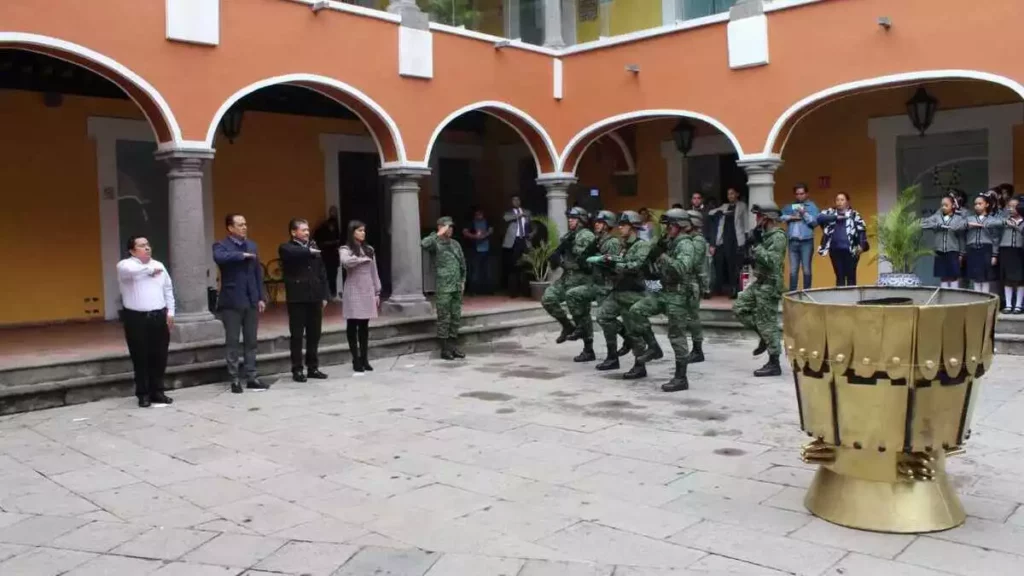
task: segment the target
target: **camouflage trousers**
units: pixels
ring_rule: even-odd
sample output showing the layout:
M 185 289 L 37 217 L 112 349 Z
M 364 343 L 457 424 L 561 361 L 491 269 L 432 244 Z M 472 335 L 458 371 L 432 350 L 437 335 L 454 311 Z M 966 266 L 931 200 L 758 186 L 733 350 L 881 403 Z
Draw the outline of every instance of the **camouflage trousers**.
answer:
M 608 287 L 595 284 L 592 280 L 569 290 L 566 295 L 566 303 L 570 314 L 576 324 L 583 328 L 583 340 L 588 341 L 593 341 L 593 321 L 591 317 L 591 303 L 595 301 L 600 305 L 611 291 Z
M 640 300 L 634 304 L 624 316 L 627 332 L 631 337 L 642 338 L 643 334 L 651 330 L 650 317 L 664 313 L 668 321 L 668 332 L 669 340 L 677 361 L 683 361 L 689 356 L 689 349 L 687 341 L 688 313 L 691 307 L 690 303 L 691 299 L 687 286 L 682 291 L 668 288 L 658 293 L 648 293 Z
M 563 304 L 567 299 L 567 294 L 569 290 L 584 285 L 590 281 L 590 275 L 577 272 L 567 272 L 547 288 L 542 296 L 541 303 L 544 309 L 554 318 L 560 321 L 569 319 Z
M 687 301 L 686 306 L 686 313 L 685 330 L 690 336 L 694 344 L 702 343 L 704 339 L 702 324 L 699 317 L 699 306 L 702 299 L 702 291 L 700 285 L 696 283 L 691 286 L 690 296 Z
M 645 292 L 633 291 L 622 291 L 612 290 L 601 304 L 597 316 L 598 323 L 602 328 L 607 343 L 611 346 L 615 344 L 617 334 L 625 328 L 618 318 L 626 315 L 633 305 L 637 303 L 645 296 Z M 634 337 L 633 342 L 634 349 L 643 346 L 643 339 Z M 631 335 L 627 329 L 626 333 Z
M 741 323 L 747 328 L 755 331 L 758 335 L 767 345 L 769 354 L 777 356 L 781 354 L 780 333 L 778 309 L 781 298 L 781 291 L 775 286 L 754 282 L 741 292 L 734 304 L 733 311 Z
M 436 294 L 435 303 L 437 319 L 437 336 L 441 339 L 453 339 L 457 338 L 461 322 L 462 314 L 462 296 L 461 292 L 455 291 L 453 292 L 440 292 Z

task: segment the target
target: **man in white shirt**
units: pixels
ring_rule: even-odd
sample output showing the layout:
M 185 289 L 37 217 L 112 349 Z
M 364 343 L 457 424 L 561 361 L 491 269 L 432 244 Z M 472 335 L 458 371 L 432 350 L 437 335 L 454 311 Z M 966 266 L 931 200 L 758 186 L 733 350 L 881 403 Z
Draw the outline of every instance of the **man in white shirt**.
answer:
M 171 279 L 162 263 L 152 259 L 152 249 L 146 237 L 133 236 L 126 242 L 130 256 L 117 264 L 119 286 L 123 307 L 123 321 L 126 340 L 134 370 L 136 393 L 140 407 L 148 407 L 153 403 L 170 404 L 173 400 L 165 395 L 163 385 L 169 346 L 169 332 L 173 324 L 175 305 Z

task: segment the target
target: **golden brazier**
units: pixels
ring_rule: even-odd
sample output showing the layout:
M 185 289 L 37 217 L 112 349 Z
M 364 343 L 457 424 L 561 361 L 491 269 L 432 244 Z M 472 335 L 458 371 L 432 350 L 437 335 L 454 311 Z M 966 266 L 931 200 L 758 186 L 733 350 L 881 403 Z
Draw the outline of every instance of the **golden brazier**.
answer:
M 794 373 L 801 427 L 812 440 L 801 449 L 804 461 L 821 464 L 804 502 L 812 513 L 828 521 L 853 528 L 896 533 L 924 533 L 952 528 L 964 522 L 965 513 L 945 474 L 945 458 L 959 451 L 970 434 L 971 416 L 979 388 L 978 380 L 992 364 L 994 327 L 999 301 L 996 295 L 953 289 L 857 287 L 802 291 L 785 295 L 783 307 L 784 345 Z

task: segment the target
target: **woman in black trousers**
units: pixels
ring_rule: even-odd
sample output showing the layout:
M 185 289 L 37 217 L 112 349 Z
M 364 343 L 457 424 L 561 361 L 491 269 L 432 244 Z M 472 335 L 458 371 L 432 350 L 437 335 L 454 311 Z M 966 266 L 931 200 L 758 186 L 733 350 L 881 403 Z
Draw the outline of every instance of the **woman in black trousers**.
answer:
M 857 285 L 856 270 L 860 254 L 867 250 L 867 236 L 865 224 L 860 214 L 851 208 L 849 195 L 845 192 L 839 192 L 835 198 L 835 205 L 819 214 L 818 223 L 823 227 L 824 233 L 819 249 L 819 254 L 829 256 L 836 276 L 836 287 Z

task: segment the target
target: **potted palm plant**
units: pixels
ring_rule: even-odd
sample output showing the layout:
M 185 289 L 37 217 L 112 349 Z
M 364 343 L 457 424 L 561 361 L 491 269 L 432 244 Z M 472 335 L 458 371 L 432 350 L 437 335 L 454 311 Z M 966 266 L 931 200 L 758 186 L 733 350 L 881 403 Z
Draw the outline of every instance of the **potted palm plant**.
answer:
M 921 257 L 929 255 L 931 251 L 922 247 L 923 233 L 921 226 L 921 219 L 917 212 L 920 190 L 920 186 L 915 185 L 900 192 L 895 204 L 888 212 L 876 215 L 873 223 L 874 231 L 872 235 L 877 241 L 878 251 L 873 261 L 881 260 L 890 264 L 891 272 L 879 274 L 878 285 L 893 287 L 911 287 L 920 286 L 922 281 L 914 272 L 915 265 Z
M 534 225 L 542 226 L 546 231 L 546 238 L 536 243 L 522 255 L 519 264 L 525 266 L 533 279 L 530 283 L 531 298 L 539 301 L 542 297 L 544 292 L 551 283 L 550 279 L 551 273 L 550 259 L 557 249 L 560 241 L 556 224 L 550 218 L 537 216 L 532 218 Z

